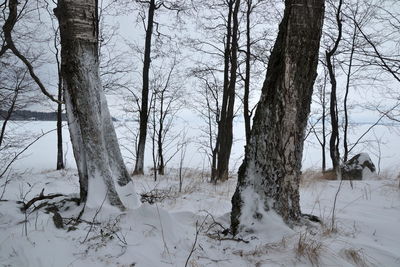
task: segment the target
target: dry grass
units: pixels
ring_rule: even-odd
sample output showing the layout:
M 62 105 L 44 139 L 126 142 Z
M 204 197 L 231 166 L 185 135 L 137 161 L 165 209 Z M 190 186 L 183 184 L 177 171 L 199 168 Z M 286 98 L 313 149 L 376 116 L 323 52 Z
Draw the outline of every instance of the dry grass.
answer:
M 334 235 L 332 234 L 337 234 L 338 232 L 337 226 L 336 225 L 333 227 L 330 225 L 325 224 L 323 225 L 322 236 L 327 237 Z
M 253 249 L 248 251 L 240 250 L 233 251 L 233 254 L 242 257 L 244 257 L 250 260 L 261 257 L 272 252 L 279 252 L 283 253 L 287 251 L 287 241 L 286 237 L 284 237 L 279 241 L 265 244 L 261 246 L 258 246 Z
M 367 261 L 362 249 L 358 249 L 358 250 L 351 248 L 344 250 L 344 253 L 347 259 L 348 259 L 357 266 L 364 267 L 370 266 L 367 263 Z
M 336 176 L 334 172 L 332 171 L 327 171 L 323 172 L 319 170 L 311 169 L 305 169 L 307 170 L 303 171 L 300 179 L 300 186 L 304 188 L 308 187 L 316 182 L 323 181 L 336 180 Z
M 295 247 L 295 250 L 297 257 L 302 257 L 308 259 L 312 265 L 313 266 L 319 266 L 320 254 L 323 247 L 322 243 L 319 241 L 311 238 L 306 234 L 308 233 L 301 233 L 299 237 L 299 239 Z

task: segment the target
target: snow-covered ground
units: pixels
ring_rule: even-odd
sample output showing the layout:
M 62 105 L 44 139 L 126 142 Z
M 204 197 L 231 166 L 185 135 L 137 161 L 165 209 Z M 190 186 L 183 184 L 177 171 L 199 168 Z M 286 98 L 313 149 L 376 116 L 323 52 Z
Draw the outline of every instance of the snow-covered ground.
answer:
M 7 186 L 3 199 L 0 203 L 0 266 L 184 266 L 188 258 L 188 266 L 386 266 L 400 266 L 400 200 L 399 179 L 392 177 L 359 181 L 353 181 L 353 189 L 348 182 L 344 182 L 338 196 L 335 219 L 336 227 L 332 230 L 331 223 L 333 200 L 339 185 L 338 181 L 315 180 L 313 175 L 307 174 L 301 186 L 301 204 L 303 212 L 319 216 L 323 221 L 322 225 L 317 223 L 291 229 L 279 224 L 263 231 L 242 236 L 243 241 L 231 240 L 220 233 L 229 223 L 230 200 L 235 186 L 235 179 L 219 185 L 209 184 L 199 171 L 189 170 L 185 172 L 182 193 L 178 192 L 178 176 L 174 171 L 154 182 L 152 176 L 140 176 L 133 178 L 139 194 L 156 190 L 163 201 L 150 204 L 146 203 L 137 208 L 121 212 L 104 207 L 99 210 L 86 210 L 82 218 L 86 221 L 74 226 L 67 218 L 78 215 L 80 208 L 70 204 L 69 209 L 59 212 L 64 219 L 64 229 L 57 229 L 53 222 L 53 213 L 30 209 L 26 214 L 20 210 L 21 201 L 26 201 L 36 196 L 45 188 L 44 194 L 59 193 L 66 195 L 78 192 L 77 176 L 74 170 L 15 174 Z M 57 203 L 63 197 L 52 200 Z

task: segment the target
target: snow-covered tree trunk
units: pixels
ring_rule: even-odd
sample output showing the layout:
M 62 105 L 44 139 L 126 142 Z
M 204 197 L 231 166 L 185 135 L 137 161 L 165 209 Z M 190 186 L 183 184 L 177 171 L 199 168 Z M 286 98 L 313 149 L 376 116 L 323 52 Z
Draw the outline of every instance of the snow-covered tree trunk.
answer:
M 132 183 L 123 161 L 107 104 L 100 80 L 99 71 L 98 46 L 98 4 L 96 0 L 59 0 L 55 13 L 59 21 L 61 38 L 61 68 L 65 93 L 65 101 L 72 145 L 79 175 L 81 191 L 81 200 L 86 202 L 87 206 L 96 208 L 100 206 L 105 199 L 113 206 L 124 209 L 124 205 L 119 197 L 118 192 L 123 186 L 130 185 L 130 189 L 134 191 Z M 125 203 L 130 206 L 137 203 Z M 135 192 L 130 192 L 133 196 Z
M 262 90 L 262 95 L 257 108 L 249 142 L 246 148 L 245 158 L 239 170 L 237 187 L 232 200 L 231 227 L 234 235 L 240 231 L 257 227 L 257 223 L 262 223 L 264 217 L 278 214 L 287 224 L 291 225 L 298 222 L 301 216 L 299 201 L 299 184 L 304 134 L 310 109 L 311 98 L 315 79 L 318 60 L 318 53 L 324 14 L 324 0 L 286 0 L 284 16 L 279 28 L 279 33 L 270 58 L 266 78 Z

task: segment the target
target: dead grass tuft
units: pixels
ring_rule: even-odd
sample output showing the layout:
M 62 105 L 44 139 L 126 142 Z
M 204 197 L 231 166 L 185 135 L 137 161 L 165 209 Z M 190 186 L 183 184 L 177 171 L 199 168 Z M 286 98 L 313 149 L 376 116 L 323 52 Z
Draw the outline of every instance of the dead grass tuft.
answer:
M 295 250 L 297 257 L 303 257 L 308 259 L 312 265 L 313 266 L 319 266 L 320 254 L 321 251 L 323 247 L 322 243 L 319 241 L 311 238 L 306 234 L 308 233 L 301 233 L 299 237 L 299 239 L 295 247 Z
M 344 250 L 344 253 L 347 259 L 348 259 L 357 266 L 364 267 L 368 267 L 367 261 L 362 249 L 358 249 L 358 250 L 351 248 Z

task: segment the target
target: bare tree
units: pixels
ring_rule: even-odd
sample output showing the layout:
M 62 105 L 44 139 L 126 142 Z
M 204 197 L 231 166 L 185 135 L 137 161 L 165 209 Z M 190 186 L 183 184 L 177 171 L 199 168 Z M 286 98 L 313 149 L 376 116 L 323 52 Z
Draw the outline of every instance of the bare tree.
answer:
M 204 92 L 199 91 L 201 99 L 209 100 L 200 104 L 211 108 L 210 112 L 203 110 L 199 112 L 206 125 L 203 132 L 207 132 L 207 142 L 203 142 L 203 146 L 207 143 L 207 154 L 210 162 L 212 182 L 222 181 L 228 178 L 229 164 L 233 139 L 233 121 L 237 114 L 243 110 L 246 134 L 248 137 L 253 111 L 251 100 L 252 86 L 262 82 L 261 77 L 265 72 L 265 65 L 268 60 L 270 50 L 269 40 L 270 36 L 270 27 L 261 27 L 264 23 L 268 23 L 274 19 L 268 7 L 274 7 L 274 4 L 269 1 L 256 0 L 241 2 L 233 0 L 225 2 L 208 0 L 195 4 L 196 24 L 202 37 L 198 35 L 188 38 L 187 46 L 194 51 L 194 55 L 201 55 L 202 59 L 194 59 L 195 68 L 191 68 L 192 77 L 196 78 Z M 217 125 L 216 131 L 214 125 L 216 121 Z M 214 131 L 210 136 L 210 129 Z M 237 97 L 241 102 L 235 101 Z M 243 35 L 247 38 L 239 38 Z M 213 117 L 213 120 L 206 119 Z
M 18 66 L 4 66 L 6 64 L 4 62 L 0 62 L 0 64 L 5 67 L 0 73 L 0 78 L 2 82 L 0 86 L 0 100 L 1 98 L 0 110 L 5 114 L 1 114 L 0 117 L 3 120 L 0 133 L 0 147 L 1 149 L 6 135 L 6 129 L 8 122 L 9 122 L 14 111 L 26 106 L 27 102 L 20 100 L 21 96 L 27 93 L 27 90 L 29 95 L 29 91 L 27 87 L 31 85 L 27 80 L 27 70 Z
M 272 10 L 278 4 L 274 1 L 254 0 L 244 0 L 244 9 L 242 12 L 245 19 L 240 19 L 245 21 L 244 29 L 239 29 L 239 35 L 245 35 L 245 39 L 243 43 L 239 45 L 239 55 L 238 74 L 243 81 L 243 97 L 241 97 L 243 108 L 243 115 L 245 127 L 246 144 L 250 138 L 251 122 L 255 107 L 251 107 L 251 96 L 252 82 L 258 85 L 259 82 L 261 82 L 265 72 L 271 47 L 272 40 L 269 39 L 277 35 L 269 29 L 262 28 L 259 26 L 267 23 L 271 24 L 275 21 L 275 17 L 272 12 L 266 12 L 266 10 Z M 243 53 L 244 71 L 240 69 L 243 62 L 239 59 Z
M 326 169 L 326 146 L 327 132 L 326 123 L 328 114 L 327 113 L 327 107 L 328 103 L 327 96 L 327 92 L 326 92 L 328 73 L 324 67 L 323 76 L 318 78 L 316 84 L 316 89 L 314 95 L 316 99 L 314 101 L 320 108 L 312 113 L 310 117 L 309 126 L 309 130 L 305 138 L 306 140 L 309 134 L 313 133 L 321 147 L 321 160 L 322 158 L 321 166 L 323 173 Z M 321 123 L 321 127 L 319 129 L 318 124 Z M 314 112 L 316 116 L 312 116 Z
M 183 9 L 179 1 L 173 2 L 160 0 L 162 1 L 151 0 L 145 1 L 137 0 L 138 3 L 148 5 L 147 14 L 147 23 L 145 23 L 146 16 L 142 15 L 143 24 L 145 25 L 145 31 L 146 33 L 145 40 L 143 65 L 142 80 L 142 87 L 140 111 L 139 130 L 139 137 L 136 151 L 137 151 L 135 167 L 133 174 L 143 174 L 144 168 L 144 161 L 146 138 L 147 134 L 149 105 L 149 91 L 150 77 L 149 79 L 151 61 L 152 39 L 154 29 L 154 25 L 156 26 L 157 34 L 159 34 L 158 29 L 158 24 L 155 20 L 155 14 L 158 9 L 163 8 L 179 12 Z
M 342 7 L 343 1 L 339 0 L 338 5 L 336 9 L 335 16 L 336 21 L 338 30 L 337 36 L 334 40 L 333 46 L 328 50 L 325 53 L 326 62 L 330 80 L 331 85 L 330 100 L 330 108 L 331 130 L 331 134 L 329 143 L 330 145 L 330 154 L 333 168 L 338 178 L 340 174 L 340 163 L 339 140 L 339 129 L 338 116 L 337 93 L 337 82 L 335 74 L 334 66 L 332 61 L 341 41 L 342 37 Z
M 198 113 L 206 126 L 200 128 L 201 134 L 198 142 L 202 151 L 207 155 L 210 167 L 210 177 L 215 177 L 216 175 L 218 149 L 217 144 L 218 125 L 220 118 L 220 113 L 222 93 L 222 89 L 221 82 L 218 78 L 214 69 L 205 67 L 206 68 L 192 70 L 191 76 L 195 77 L 196 79 L 200 81 L 200 85 L 198 93 L 201 96 L 200 101 L 196 101 L 192 106 Z
M 170 155 L 166 154 L 174 147 L 175 140 L 180 134 L 172 131 L 178 113 L 183 106 L 182 97 L 182 86 L 176 70 L 178 62 L 176 58 L 173 58 L 171 64 L 165 63 L 161 65 L 167 65 L 168 67 L 163 66 L 155 70 L 154 73 L 151 85 L 153 94 L 152 99 L 153 104 L 151 110 L 152 117 L 153 117 L 151 126 L 153 130 L 152 140 L 153 142 L 153 151 L 156 150 L 157 152 L 153 154 L 156 161 L 156 169 L 159 175 L 165 175 L 165 165 L 179 152 L 174 150 Z
M 63 109 L 62 105 L 64 92 L 63 87 L 62 77 L 61 70 L 61 66 L 59 56 L 60 58 L 60 52 L 58 46 L 59 44 L 57 43 L 58 31 L 56 31 L 54 42 L 54 46 L 56 51 L 55 58 L 56 56 L 57 68 L 58 81 L 57 84 L 58 94 L 57 99 L 60 103 L 57 103 L 57 165 L 56 170 L 60 170 L 65 168 L 63 156 L 64 156 L 63 152 L 62 121 L 62 117 Z
M 240 0 L 229 0 L 228 5 L 227 31 L 226 36 L 226 41 L 224 55 L 224 87 L 222 99 L 221 112 L 218 128 L 217 145 L 218 149 L 217 168 L 216 176 L 211 178 L 213 182 L 220 181 L 228 180 L 229 163 L 233 139 L 233 127 L 234 105 L 236 96 L 235 91 L 237 79 L 237 74 L 238 62 L 237 58 L 238 48 L 238 33 L 239 23 L 238 16 L 240 4 Z
M 58 103 L 59 101 L 54 98 L 47 90 L 42 82 L 36 74 L 33 66 L 26 56 L 24 56 L 16 46 L 13 39 L 13 30 L 19 18 L 19 15 L 23 12 L 29 2 L 25 0 L 20 11 L 18 8 L 19 2 L 16 0 L 8 0 L 8 15 L 2 28 L 3 29 L 4 41 L 1 48 L 0 53 L 0 57 L 9 49 L 27 68 L 31 77 L 35 82 L 38 86 L 44 95 L 45 95 L 54 102 Z M 7 1 L 3 9 L 5 10 L 7 6 Z
M 237 234 L 242 228 L 251 227 L 256 222 L 262 223 L 263 216 L 268 216 L 267 212 L 273 209 L 290 225 L 299 222 L 301 215 L 299 201 L 299 184 L 304 136 L 311 102 L 313 84 L 316 77 L 316 71 L 318 60 L 318 53 L 324 14 L 324 0 L 311 1 L 305 0 L 286 0 L 283 19 L 280 25 L 277 39 L 269 61 L 266 78 L 262 90 L 262 96 L 256 110 L 250 141 L 246 148 L 245 158 L 239 170 L 237 187 L 232 200 L 231 227 L 233 234 Z
M 157 8 L 154 0 L 149 0 L 148 3 L 149 7 L 148 9 L 146 33 L 145 44 L 144 56 L 143 67 L 143 82 L 140 113 L 140 120 L 139 137 L 134 174 L 143 174 L 144 169 L 144 158 L 146 139 L 147 132 L 148 108 L 149 82 L 149 74 L 151 59 L 151 41 L 153 32 L 154 18 L 154 13 Z

